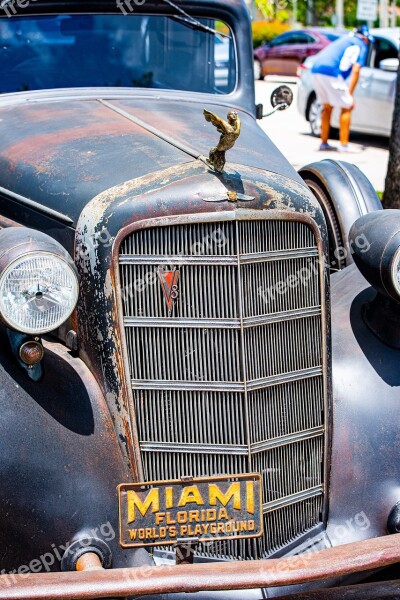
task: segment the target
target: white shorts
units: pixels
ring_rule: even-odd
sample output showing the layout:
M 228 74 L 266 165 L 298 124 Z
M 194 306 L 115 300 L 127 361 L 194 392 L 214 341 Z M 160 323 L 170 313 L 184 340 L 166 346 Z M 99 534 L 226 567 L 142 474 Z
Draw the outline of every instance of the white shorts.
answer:
M 334 107 L 345 108 L 349 108 L 352 106 L 353 102 L 347 83 L 341 76 L 335 77 L 318 73 L 313 73 L 312 75 L 314 88 L 319 102 L 321 104 L 328 104 Z

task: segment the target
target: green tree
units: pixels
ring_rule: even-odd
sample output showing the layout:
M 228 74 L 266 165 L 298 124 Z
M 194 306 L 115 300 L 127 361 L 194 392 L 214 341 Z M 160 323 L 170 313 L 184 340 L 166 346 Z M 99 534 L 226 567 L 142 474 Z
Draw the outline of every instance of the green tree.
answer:
M 288 20 L 290 15 L 288 11 L 289 3 L 285 0 L 255 0 L 255 5 L 259 12 L 265 20 L 277 20 L 281 22 L 284 22 Z
M 385 188 L 383 200 L 383 204 L 384 208 L 400 208 L 400 74 L 400 66 L 397 77 L 395 101 L 393 116 L 391 135 L 389 143 L 389 161 L 385 184 Z
M 310 11 L 311 17 L 311 25 L 332 25 L 331 19 L 335 11 L 335 2 L 332 0 L 315 0 L 307 2 L 306 0 L 298 0 L 297 20 L 304 24 L 307 24 L 307 19 L 308 11 Z

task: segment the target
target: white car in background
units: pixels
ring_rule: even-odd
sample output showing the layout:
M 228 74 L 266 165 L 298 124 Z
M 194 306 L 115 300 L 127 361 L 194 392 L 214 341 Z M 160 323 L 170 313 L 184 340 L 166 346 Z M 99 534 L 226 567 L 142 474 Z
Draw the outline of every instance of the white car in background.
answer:
M 223 88 L 228 85 L 229 67 L 230 55 L 229 57 L 230 49 L 229 39 L 220 35 L 216 35 L 214 39 L 215 41 L 215 53 L 214 57 L 215 63 L 215 84 L 219 89 Z
M 370 30 L 376 41 L 370 46 L 366 65 L 361 69 L 359 81 L 354 94 L 355 107 L 352 116 L 351 130 L 358 132 L 386 136 L 390 136 L 391 130 L 398 66 L 400 28 L 381 28 Z M 313 87 L 311 68 L 315 57 L 309 57 L 298 69 L 299 80 L 297 101 L 299 112 L 310 122 L 311 132 L 319 137 L 321 124 L 321 107 L 318 102 Z M 334 109 L 332 119 L 332 127 L 339 127 L 339 121 L 340 109 Z

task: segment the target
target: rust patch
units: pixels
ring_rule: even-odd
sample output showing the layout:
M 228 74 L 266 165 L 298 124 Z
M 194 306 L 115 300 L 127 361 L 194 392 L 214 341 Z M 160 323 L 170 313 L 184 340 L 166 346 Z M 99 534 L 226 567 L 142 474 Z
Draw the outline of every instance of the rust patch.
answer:
M 125 135 L 131 132 L 127 131 L 127 126 L 125 122 L 115 121 L 111 121 L 107 123 L 94 124 L 71 129 L 58 130 L 57 134 L 42 134 L 34 135 L 10 146 L 2 151 L 3 157 L 15 164 L 21 161 L 23 161 L 32 166 L 36 166 L 36 171 L 38 174 L 47 172 L 45 160 L 51 158 L 66 142 L 83 140 L 100 138 L 115 135 Z M 133 132 L 141 130 L 132 123 L 131 126 Z
M 16 227 L 20 227 L 22 226 L 18 223 L 12 220 L 0 215 L 0 228 Z
M 157 106 L 152 110 L 151 117 L 151 125 L 156 128 L 162 131 L 167 127 L 168 131 L 174 131 L 174 138 L 178 134 L 183 134 L 187 133 L 187 125 L 184 120 L 174 118 L 169 114 L 162 110 L 157 110 Z M 137 105 L 132 106 L 122 101 L 115 101 L 114 99 L 113 104 L 119 108 L 146 122 L 149 118 L 149 111 Z M 187 143 L 183 137 L 180 141 L 183 143 Z

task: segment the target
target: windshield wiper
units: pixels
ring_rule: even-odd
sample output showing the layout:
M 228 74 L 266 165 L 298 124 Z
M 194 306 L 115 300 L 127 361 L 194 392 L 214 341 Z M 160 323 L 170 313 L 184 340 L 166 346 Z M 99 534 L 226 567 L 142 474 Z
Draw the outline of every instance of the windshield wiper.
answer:
M 189 14 L 180 7 L 175 4 L 170 0 L 161 0 L 172 7 L 184 16 L 175 16 L 173 17 L 179 20 L 188 24 L 198 29 L 201 29 L 210 33 L 214 35 L 221 36 L 230 39 L 231 37 L 230 35 L 216 30 L 200 22 L 200 21 Z

